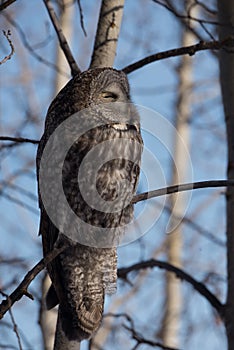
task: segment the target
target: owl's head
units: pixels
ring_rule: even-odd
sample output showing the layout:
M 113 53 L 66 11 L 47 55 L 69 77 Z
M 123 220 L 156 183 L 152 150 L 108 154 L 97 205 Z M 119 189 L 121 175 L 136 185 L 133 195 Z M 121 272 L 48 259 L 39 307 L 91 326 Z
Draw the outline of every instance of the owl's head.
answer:
M 116 70 L 111 68 L 99 68 L 97 69 L 90 70 L 86 72 L 92 74 L 92 80 L 90 84 L 90 102 L 93 104 L 97 104 L 117 102 L 130 102 L 129 87 L 128 81 L 126 75 L 121 71 Z
M 90 69 L 79 74 L 69 81 L 65 87 L 59 93 L 51 104 L 48 111 L 46 121 L 46 130 L 50 129 L 50 132 L 58 126 L 62 122 L 70 116 L 80 111 L 91 107 L 96 106 L 96 113 L 93 113 L 93 118 L 97 118 L 101 117 L 104 121 L 110 122 L 113 118 L 118 121 L 125 122 L 132 120 L 137 125 L 139 118 L 137 112 L 130 106 L 129 102 L 131 102 L 129 88 L 128 79 L 124 72 L 108 67 L 106 68 L 100 68 Z
M 139 122 L 139 118 L 131 103 L 128 79 L 124 72 L 108 67 L 106 68 L 97 68 L 88 70 L 82 73 L 78 76 L 74 78 L 74 85 L 73 92 L 76 96 L 76 101 L 75 103 L 78 107 L 78 102 L 77 98 L 79 98 L 79 109 L 82 110 L 86 109 L 93 120 L 100 120 L 108 124 L 113 125 L 123 130 L 126 129 L 125 125 L 130 123 L 135 125 Z

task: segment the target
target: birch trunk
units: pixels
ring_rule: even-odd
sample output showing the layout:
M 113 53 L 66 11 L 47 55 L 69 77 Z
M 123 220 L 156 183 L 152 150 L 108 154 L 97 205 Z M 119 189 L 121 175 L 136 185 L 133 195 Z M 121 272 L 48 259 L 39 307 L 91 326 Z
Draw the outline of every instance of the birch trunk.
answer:
M 114 63 L 116 52 L 117 45 L 120 29 L 122 19 L 124 4 L 124 0 L 103 0 L 102 3 L 100 12 L 98 25 L 96 35 L 93 54 L 90 66 L 90 68 L 103 67 L 112 67 Z
M 226 126 L 228 145 L 228 155 L 227 178 L 230 179 L 234 179 L 234 51 L 230 49 L 226 48 L 220 51 L 220 78 Z M 234 187 L 227 187 L 226 217 L 227 227 L 226 231 L 227 237 L 227 271 L 228 281 L 226 305 L 225 322 L 228 341 L 228 350 L 234 350 L 234 221 L 233 217 L 234 209 Z M 223 24 L 219 26 L 219 35 L 221 41 L 225 38 L 234 36 L 234 2 L 229 0 L 218 0 L 218 4 L 219 22 Z
M 183 146 L 179 137 L 175 137 L 174 148 L 174 155 L 173 157 L 174 163 L 172 167 L 172 184 L 176 184 L 186 182 L 187 170 L 187 166 L 185 148 L 189 149 L 189 129 L 190 111 L 191 97 L 192 75 L 192 59 L 188 56 L 183 56 L 179 68 L 179 82 L 177 103 L 176 128 L 177 132 L 185 142 Z M 164 318 L 162 328 L 162 337 L 163 343 L 167 346 L 179 348 L 179 334 L 182 303 L 181 284 L 174 274 L 166 273 L 166 302 Z M 169 263 L 178 267 L 181 267 L 182 234 L 182 229 L 181 224 L 177 222 L 173 219 L 173 215 L 176 217 L 183 217 L 186 207 L 186 193 L 172 195 L 169 202 L 172 209 L 172 216 L 169 225 L 173 230 L 169 233 L 167 243 L 167 255 Z M 184 29 L 182 36 L 182 46 L 187 46 L 192 44 L 194 37 L 190 30 Z M 186 7 L 190 6 L 192 0 L 188 0 L 184 2 Z

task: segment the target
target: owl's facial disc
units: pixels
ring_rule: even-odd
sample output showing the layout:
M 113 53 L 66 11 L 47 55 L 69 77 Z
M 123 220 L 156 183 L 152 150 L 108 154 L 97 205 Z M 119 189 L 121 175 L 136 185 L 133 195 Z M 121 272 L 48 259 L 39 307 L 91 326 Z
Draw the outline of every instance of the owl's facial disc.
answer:
M 103 103 L 118 102 L 127 102 L 128 100 L 126 93 L 121 85 L 116 83 L 117 82 L 113 82 L 113 83 L 105 87 L 106 88 L 102 90 L 99 96 L 99 97 Z

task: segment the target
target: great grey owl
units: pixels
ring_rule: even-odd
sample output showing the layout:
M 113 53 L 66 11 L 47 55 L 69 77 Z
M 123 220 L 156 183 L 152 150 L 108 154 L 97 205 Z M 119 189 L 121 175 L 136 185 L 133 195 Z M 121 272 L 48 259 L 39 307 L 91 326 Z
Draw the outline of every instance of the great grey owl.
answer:
M 130 194 L 130 200 L 134 196 L 138 181 L 142 148 L 143 143 L 140 132 L 139 115 L 130 102 L 129 86 L 126 75 L 122 72 L 111 68 L 98 68 L 88 70 L 75 76 L 60 92 L 50 105 L 46 118 L 44 133 L 40 141 L 37 154 L 37 168 L 38 180 L 42 165 L 43 153 L 52 134 L 75 113 L 88 110 L 89 112 L 78 117 L 78 123 L 88 125 L 88 121 L 97 122 L 88 127 L 72 144 L 63 160 L 62 173 L 62 187 L 67 201 L 72 212 L 76 214 L 87 226 L 76 224 L 66 217 L 61 220 L 66 223 L 66 230 L 61 229 L 51 217 L 43 201 L 40 181 L 38 186 L 41 215 L 39 232 L 42 236 L 44 256 L 53 249 L 54 245 L 61 246 L 66 243 L 67 247 L 53 262 L 48 265 L 48 269 L 52 284 L 48 292 L 46 302 L 49 309 L 59 304 L 58 317 L 55 344 L 55 349 L 77 349 L 80 341 L 91 337 L 99 328 L 102 318 L 105 292 L 110 293 L 114 291 L 117 277 L 117 269 L 116 236 L 124 235 L 125 226 L 133 219 L 133 207 L 128 197 L 128 204 L 124 206 L 124 198 L 120 199 L 113 208 L 111 204 L 119 198 Z M 87 190 L 85 194 L 89 195 L 91 178 L 93 185 L 100 197 L 108 205 L 103 209 L 94 207 L 100 203 L 96 197 L 92 198 L 94 205 L 87 204 L 80 187 L 80 183 L 86 185 Z M 63 218 L 64 212 L 58 194 L 53 192 L 49 184 L 44 183 L 45 192 L 54 200 L 52 207 L 55 217 Z M 89 162 L 91 165 L 79 182 L 77 178 L 82 161 L 95 147 L 101 145 L 96 154 Z M 47 148 L 48 157 L 45 167 L 49 174 L 55 172 L 50 161 L 58 157 L 56 150 L 53 145 Z M 95 230 L 105 228 L 105 237 L 99 236 L 101 242 L 109 239 L 108 229 L 112 230 L 110 242 L 106 244 L 98 243 L 99 239 L 93 237 Z M 105 152 L 108 159 L 103 161 L 96 174 L 92 175 L 92 161 L 101 160 Z M 82 232 L 82 239 L 76 239 L 68 232 L 71 225 L 76 225 L 78 233 Z M 61 144 L 74 133 L 74 128 L 68 126 L 62 140 L 59 140 Z M 108 158 L 109 149 L 113 153 L 112 160 Z

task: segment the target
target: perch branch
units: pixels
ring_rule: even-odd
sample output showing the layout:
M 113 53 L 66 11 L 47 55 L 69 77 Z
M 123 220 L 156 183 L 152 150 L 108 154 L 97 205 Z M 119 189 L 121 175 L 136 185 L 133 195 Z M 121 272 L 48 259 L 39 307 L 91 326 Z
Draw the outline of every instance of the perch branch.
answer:
M 193 45 L 169 50 L 157 53 L 146 57 L 134 63 L 129 65 L 122 69 L 126 74 L 128 74 L 146 65 L 156 61 L 172 57 L 176 57 L 181 55 L 185 55 L 187 54 L 191 56 L 195 54 L 196 52 L 204 50 L 218 50 L 224 47 L 232 47 L 234 46 L 234 42 L 233 38 L 229 37 L 221 41 L 201 41 L 197 44 Z
M 10 141 L 20 143 L 27 143 L 38 144 L 39 142 L 38 140 L 25 138 L 19 137 L 2 136 L 0 136 L 0 141 Z
M 225 187 L 230 186 L 234 186 L 234 180 L 212 180 L 210 181 L 204 181 L 191 183 L 175 185 L 143 193 L 137 195 L 133 197 L 132 204 L 148 199 L 149 199 L 165 195 L 174 193 L 181 192 L 198 189 L 205 188 Z

